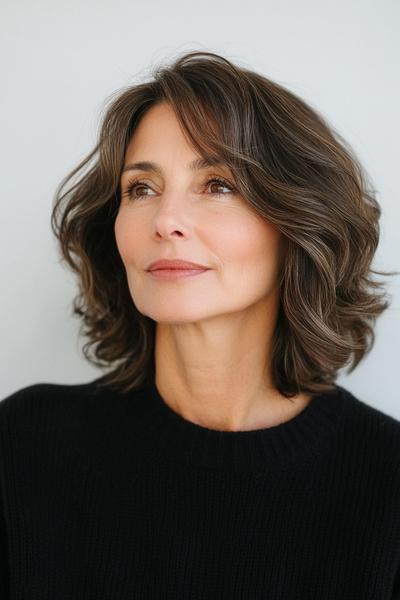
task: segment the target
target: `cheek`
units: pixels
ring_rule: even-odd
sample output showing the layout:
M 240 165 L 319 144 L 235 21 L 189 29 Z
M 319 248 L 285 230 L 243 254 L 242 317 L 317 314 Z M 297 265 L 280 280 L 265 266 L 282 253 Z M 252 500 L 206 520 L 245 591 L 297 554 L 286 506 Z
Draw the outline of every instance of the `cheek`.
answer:
M 114 228 L 115 239 L 118 250 L 124 263 L 131 261 L 134 257 L 135 253 L 138 249 L 140 245 L 140 231 L 135 225 L 133 220 L 123 218 L 123 217 L 120 211 L 115 219 Z
M 213 232 L 214 240 L 218 240 L 218 254 L 223 261 L 227 263 L 231 262 L 233 266 L 242 264 L 245 268 L 265 268 L 267 264 L 269 269 L 279 262 L 279 250 L 280 232 L 267 222 L 252 216 L 245 216 L 241 215 L 240 218 L 225 221 L 218 230 Z

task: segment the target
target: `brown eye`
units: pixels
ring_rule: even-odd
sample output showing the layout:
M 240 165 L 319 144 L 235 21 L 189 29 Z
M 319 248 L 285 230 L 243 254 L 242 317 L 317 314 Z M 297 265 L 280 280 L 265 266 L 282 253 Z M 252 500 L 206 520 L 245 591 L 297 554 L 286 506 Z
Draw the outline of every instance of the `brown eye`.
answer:
M 149 187 L 145 182 L 137 179 L 128 183 L 127 187 L 124 193 L 123 192 L 123 196 L 128 196 L 128 198 L 135 197 L 140 197 L 143 195 L 141 194 L 133 196 L 134 192 L 139 188 L 145 188 Z M 148 196 L 150 194 L 143 194 L 144 196 Z
M 219 192 L 211 192 L 212 195 L 214 195 L 218 196 L 227 194 L 232 193 L 234 188 L 226 181 L 224 179 L 220 178 L 212 178 L 207 181 L 207 186 L 210 184 L 214 184 L 217 186 L 224 187 L 228 189 L 228 192 L 223 193 Z
M 153 195 L 151 194 L 138 194 L 136 193 L 138 189 L 146 188 L 151 189 L 143 180 L 136 179 L 128 183 L 127 187 L 122 196 L 126 196 L 130 199 L 141 198 L 139 197 Z M 228 194 L 233 193 L 234 189 L 227 181 L 222 178 L 218 177 L 213 177 L 208 180 L 205 187 L 212 186 L 220 187 L 224 187 L 229 191 L 225 192 L 209 192 L 214 196 L 219 196 Z

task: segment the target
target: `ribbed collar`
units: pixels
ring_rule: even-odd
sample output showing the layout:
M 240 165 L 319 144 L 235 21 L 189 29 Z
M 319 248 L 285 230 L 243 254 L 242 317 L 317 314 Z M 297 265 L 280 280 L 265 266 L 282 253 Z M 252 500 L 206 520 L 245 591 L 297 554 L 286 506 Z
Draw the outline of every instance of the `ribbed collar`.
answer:
M 345 405 L 346 390 L 337 384 L 332 392 L 316 394 L 307 406 L 291 420 L 272 427 L 245 431 L 220 431 L 202 426 L 188 420 L 174 411 L 161 396 L 152 377 L 140 390 L 135 392 L 135 406 L 137 410 L 137 423 L 141 438 L 154 456 L 163 461 L 182 463 L 188 466 L 195 465 L 206 468 L 256 472 L 277 468 L 281 469 L 302 464 L 313 458 L 322 456 L 338 426 L 338 421 Z

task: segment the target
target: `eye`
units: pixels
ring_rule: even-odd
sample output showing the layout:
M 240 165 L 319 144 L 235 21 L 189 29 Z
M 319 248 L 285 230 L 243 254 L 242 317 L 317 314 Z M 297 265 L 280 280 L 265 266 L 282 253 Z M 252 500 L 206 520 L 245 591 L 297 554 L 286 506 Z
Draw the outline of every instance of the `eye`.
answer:
M 216 184 L 217 186 L 221 186 L 227 188 L 228 190 L 229 191 L 222 194 L 219 192 L 211 192 L 211 194 L 217 196 L 224 195 L 227 193 L 232 193 L 234 190 L 233 186 L 232 186 L 225 180 L 221 178 L 214 177 L 214 178 L 208 180 L 207 182 L 207 186 L 210 184 Z
M 137 179 L 133 179 L 135 180 L 130 181 L 127 186 L 126 189 L 122 195 L 124 196 L 128 196 L 129 198 L 133 198 L 133 192 L 136 192 L 137 189 L 143 187 L 148 187 L 146 183 L 144 181 Z M 140 193 L 139 196 L 134 196 L 137 197 L 141 197 Z M 144 194 L 147 195 L 149 194 Z
M 143 188 L 147 188 L 151 189 L 145 182 L 139 179 L 134 179 L 128 183 L 126 188 L 122 195 L 123 196 L 128 196 L 129 199 L 134 199 L 143 196 L 153 195 L 151 194 L 141 194 L 137 195 L 137 190 Z M 229 191 L 224 193 L 218 192 L 209 192 L 213 196 L 219 196 L 229 194 L 234 192 L 234 187 L 230 184 L 224 179 L 220 177 L 214 177 L 207 180 L 205 187 L 207 188 L 210 184 L 222 187 L 224 187 Z

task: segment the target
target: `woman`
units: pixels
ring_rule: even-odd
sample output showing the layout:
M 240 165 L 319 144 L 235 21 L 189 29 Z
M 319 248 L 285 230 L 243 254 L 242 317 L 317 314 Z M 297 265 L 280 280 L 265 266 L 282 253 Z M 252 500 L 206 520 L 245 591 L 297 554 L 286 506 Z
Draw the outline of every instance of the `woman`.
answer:
M 77 275 L 79 287 L 73 310 L 82 320 L 85 358 L 109 372 L 88 384 L 39 383 L 19 390 L 0 403 L 4 597 L 27 598 L 331 599 L 400 599 L 400 422 L 368 405 L 334 382 L 346 364 L 353 370 L 374 344 L 373 324 L 389 303 L 372 277 L 371 263 L 378 243 L 380 208 L 360 164 L 348 146 L 316 111 L 283 87 L 212 52 L 192 52 L 155 72 L 153 80 L 123 89 L 106 110 L 97 146 L 59 185 L 51 224 L 64 258 Z

